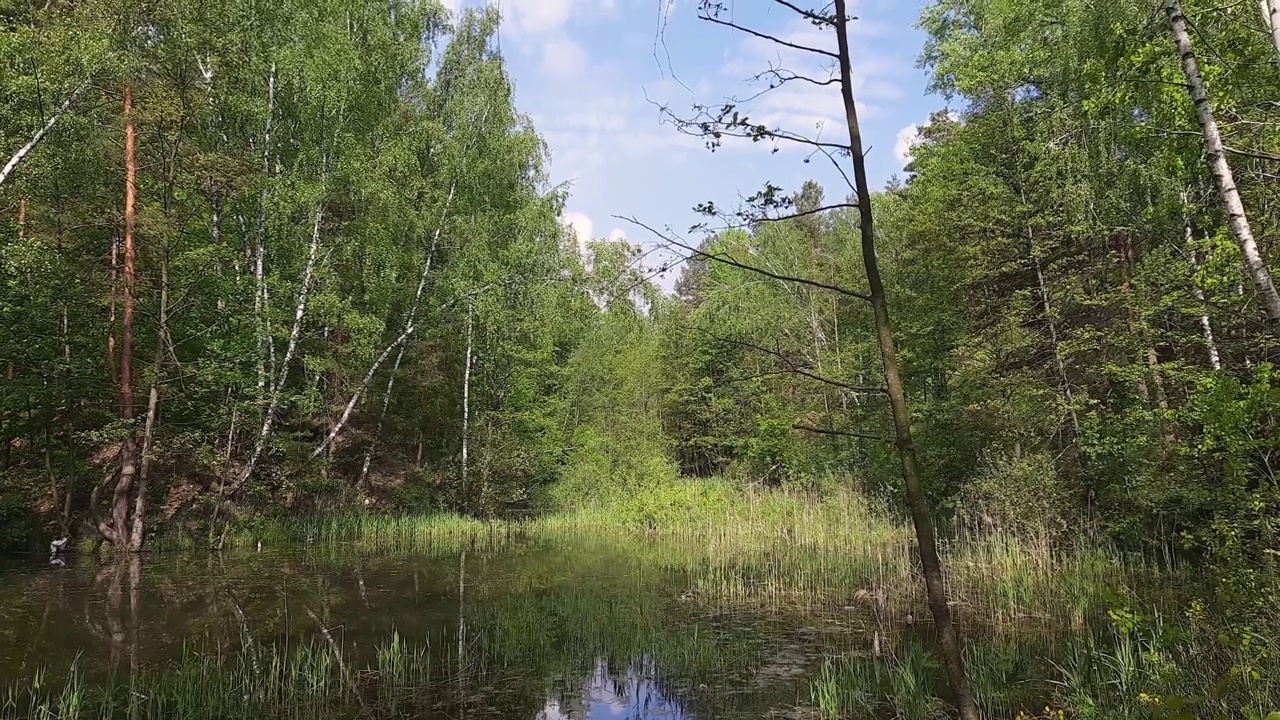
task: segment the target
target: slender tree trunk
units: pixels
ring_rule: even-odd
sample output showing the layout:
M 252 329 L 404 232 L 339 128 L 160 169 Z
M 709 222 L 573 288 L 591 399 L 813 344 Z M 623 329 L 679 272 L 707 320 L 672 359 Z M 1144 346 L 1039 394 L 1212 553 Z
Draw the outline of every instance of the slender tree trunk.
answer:
M 226 492 L 225 496 L 233 496 L 250 479 L 272 430 L 276 413 L 291 363 L 299 342 L 304 321 L 306 308 L 317 259 L 325 210 L 323 202 L 317 206 L 314 220 L 313 231 L 295 312 L 295 317 L 286 351 L 280 367 L 278 376 L 274 379 L 269 402 L 250 458 L 239 478 Z
M 107 344 L 108 356 L 107 361 L 110 381 L 113 386 L 118 383 L 119 376 L 118 361 L 115 332 L 117 319 L 118 282 L 119 270 L 119 238 L 117 233 L 113 231 L 111 242 L 110 256 L 111 260 L 109 298 L 109 318 Z
M 1080 424 L 1074 404 L 1074 397 L 1064 358 L 1061 353 L 1060 340 L 1056 316 L 1053 311 L 1048 285 L 1036 245 L 1034 231 L 1029 220 L 1026 225 L 1029 252 L 1036 274 L 1037 290 L 1043 306 L 1043 315 L 1049 330 L 1053 355 L 1060 386 L 1072 425 L 1073 439 L 1077 441 L 1080 437 Z M 1025 192 L 1020 190 L 1024 207 L 1028 207 Z
M 1192 289 L 1193 295 L 1202 308 L 1199 315 L 1199 319 L 1210 365 L 1212 369 L 1216 371 L 1221 370 L 1221 360 L 1214 336 L 1211 319 L 1207 311 L 1206 299 L 1203 291 L 1193 276 L 1192 281 Z M 1189 221 L 1184 225 L 1185 243 L 1188 247 L 1190 265 L 1193 275 L 1198 274 L 1199 266 L 1196 252 L 1193 247 L 1193 232 Z
M 1280 0 L 1260 0 L 1260 5 L 1263 17 L 1264 26 L 1268 32 L 1273 45 L 1278 55 L 1280 55 Z
M 470 382 L 473 352 L 473 306 L 469 301 L 467 320 L 467 341 L 464 370 L 462 432 L 461 455 L 462 485 L 462 494 L 465 503 L 468 489 L 468 459 Z
M 62 105 L 34 135 L 30 140 L 16 152 L 0 171 L 0 186 L 4 183 L 27 155 L 37 147 L 76 101 L 90 81 L 86 78 L 66 99 Z
M 362 381 L 347 403 L 342 414 L 324 440 L 313 451 L 310 458 L 314 459 L 327 449 L 346 424 L 361 396 L 372 380 L 378 369 L 394 349 L 402 347 L 417 328 L 411 324 L 393 343 L 387 346 L 367 371 Z
M 71 348 L 69 338 L 69 309 L 67 301 L 63 300 L 61 309 L 62 311 L 62 333 L 63 357 L 69 367 L 71 360 Z
M 236 427 L 238 416 L 238 409 L 233 403 L 229 427 L 225 452 L 224 457 L 224 465 L 218 490 L 221 492 L 222 488 L 230 478 L 236 432 Z M 233 400 L 228 392 L 229 401 Z
M 135 418 L 132 364 L 134 329 L 134 312 L 136 289 L 136 255 L 135 242 L 136 220 L 136 134 L 134 122 L 132 84 L 126 83 L 124 90 L 125 142 L 125 181 L 124 238 L 122 334 L 120 358 L 120 416 L 128 422 Z M 113 543 L 120 549 L 127 547 L 129 531 L 129 496 L 137 473 L 138 451 L 135 430 L 131 427 L 121 445 L 121 469 L 112 498 L 111 515 L 115 539 Z
M 1152 403 L 1162 413 L 1158 420 L 1166 444 L 1162 451 L 1166 453 L 1177 439 L 1175 432 L 1163 415 L 1170 409 L 1158 355 L 1153 343 L 1151 329 L 1137 308 L 1136 294 L 1132 278 L 1133 272 L 1137 266 L 1137 258 L 1130 238 L 1126 235 L 1122 235 L 1119 241 L 1119 249 L 1121 256 L 1122 288 L 1125 295 L 1130 333 L 1134 334 L 1142 343 L 1142 354 L 1147 370 L 1146 377 L 1138 379 L 1138 390 L 1145 401 Z M 1148 387 L 1147 378 L 1151 381 Z
M 13 434 L 11 413 L 6 409 L 4 413 L 3 424 L 3 433 L 0 433 L 0 470 L 6 470 L 10 465 Z M 18 213 L 18 227 L 17 238 L 20 245 L 24 241 L 27 209 L 27 197 L 20 198 Z M 11 361 L 7 364 L 6 379 L 11 385 L 14 376 L 14 367 Z
M 120 388 L 121 416 L 126 419 L 134 419 L 134 404 L 132 380 L 132 349 L 134 334 L 134 317 L 136 286 L 136 253 L 135 242 L 136 220 L 136 155 L 135 140 L 136 134 L 133 117 L 133 97 L 131 84 L 126 84 L 124 93 L 125 133 L 125 170 L 126 174 L 124 220 L 124 263 L 123 320 L 120 365 Z
M 980 714 L 970 692 L 959 639 L 947 601 L 943 571 L 922 479 L 916 458 L 905 391 L 899 372 L 897 352 L 883 283 L 879 270 L 876 252 L 871 198 L 855 101 L 847 23 L 847 0 L 834 0 L 835 27 L 837 38 L 841 89 L 846 117 L 858 199 L 862 253 L 867 276 L 885 377 L 896 433 L 896 445 L 900 455 L 911 515 L 918 541 L 929 606 L 934 619 L 944 667 L 953 698 L 962 720 L 979 720 Z
M 3 414 L 3 421 L 0 430 L 0 470 L 7 470 L 11 464 L 12 441 L 14 436 L 12 412 L 6 407 Z M 12 360 L 7 365 L 5 376 L 7 385 L 12 387 L 15 374 L 15 370 Z
M 46 385 L 45 404 L 44 441 L 43 453 L 46 475 L 48 480 L 51 499 L 50 505 L 56 512 L 60 504 L 60 487 L 54 471 L 52 455 L 53 437 L 53 431 L 52 427 L 54 414 L 50 396 Z
M 153 443 L 155 423 L 157 419 L 159 390 L 164 363 L 165 344 L 168 333 L 168 307 L 169 297 L 168 254 L 166 250 L 161 266 L 161 289 L 156 348 L 148 400 L 148 407 L 141 450 L 141 457 L 135 494 L 129 548 L 132 553 L 141 552 L 145 542 L 145 519 L 147 486 L 150 455 Z
M 1127 330 L 1130 336 L 1136 337 L 1142 340 L 1144 346 L 1149 345 L 1146 341 L 1147 333 L 1135 306 L 1134 291 L 1131 276 L 1133 257 L 1130 243 L 1126 237 L 1120 237 L 1115 245 L 1119 255 L 1119 269 L 1121 276 L 1121 289 L 1125 305 Z M 1136 382 L 1136 388 L 1144 403 L 1150 403 L 1152 399 L 1152 394 L 1145 375 L 1140 375 Z M 1148 358 L 1154 351 L 1147 348 L 1144 352 L 1144 358 Z
M 269 322 L 266 315 L 270 307 L 265 275 L 267 189 L 265 185 L 259 194 L 255 232 L 254 272 L 256 287 L 254 311 L 258 335 L 257 386 L 260 398 L 266 396 L 267 368 L 267 358 L 269 354 L 274 356 L 274 347 Z M 267 115 L 263 137 L 263 174 L 265 183 L 272 173 L 270 164 L 274 110 L 276 95 L 276 66 L 273 62 L 268 81 L 268 100 Z
M 396 358 L 389 374 L 378 421 L 373 438 L 365 453 L 360 474 L 357 483 L 357 487 L 364 485 L 375 449 L 387 414 L 397 372 L 402 362 L 407 344 L 401 344 L 398 350 Z M 434 256 L 445 220 L 456 189 L 456 183 L 451 185 L 425 261 L 418 285 L 405 324 L 406 329 L 413 327 L 420 301 L 428 280 Z
M 1271 324 L 1280 323 L 1280 297 L 1254 238 L 1243 204 L 1235 184 L 1206 87 L 1200 72 L 1180 0 L 1164 0 L 1164 6 L 1198 120 L 1202 128 L 1205 146 L 1213 177 L 1233 236 L 1242 251 L 1246 272 L 1254 285 Z

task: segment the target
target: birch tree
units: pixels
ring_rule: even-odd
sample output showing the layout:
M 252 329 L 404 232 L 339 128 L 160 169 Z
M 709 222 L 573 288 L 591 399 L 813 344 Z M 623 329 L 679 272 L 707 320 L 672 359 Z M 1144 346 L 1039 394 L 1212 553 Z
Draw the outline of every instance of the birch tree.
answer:
M 1273 324 L 1280 323 L 1280 297 L 1254 236 L 1229 163 L 1206 85 L 1201 74 L 1180 0 L 1161 0 L 1198 122 L 1203 135 L 1204 145 L 1212 176 L 1233 236 L 1239 247 L 1243 257 L 1246 273 L 1253 285 L 1269 321 Z

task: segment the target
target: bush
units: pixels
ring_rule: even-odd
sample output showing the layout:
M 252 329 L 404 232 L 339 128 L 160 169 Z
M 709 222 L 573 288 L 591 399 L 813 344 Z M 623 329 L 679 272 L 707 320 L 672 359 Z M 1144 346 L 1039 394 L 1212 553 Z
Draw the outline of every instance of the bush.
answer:
M 1059 535 L 1067 530 L 1071 504 L 1070 493 L 1058 479 L 1052 458 L 1040 453 L 1022 456 L 989 459 L 977 478 L 962 489 L 959 497 L 961 514 L 970 525 L 991 522 L 1000 529 L 1019 535 Z

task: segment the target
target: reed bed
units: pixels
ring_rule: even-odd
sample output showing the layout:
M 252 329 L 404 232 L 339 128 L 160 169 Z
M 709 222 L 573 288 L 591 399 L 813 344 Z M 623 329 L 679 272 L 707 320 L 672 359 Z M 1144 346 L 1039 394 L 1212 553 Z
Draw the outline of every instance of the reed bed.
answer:
M 110 717 L 124 708 L 130 717 L 245 717 L 245 708 L 276 717 L 397 717 L 430 701 L 434 678 L 501 673 L 510 663 L 532 678 L 566 677 L 606 658 L 623 664 L 647 657 L 678 690 L 745 682 L 779 649 L 765 628 L 771 619 L 788 618 L 807 626 L 824 617 L 837 629 L 819 666 L 808 671 L 809 707 L 824 718 L 945 718 L 915 543 L 910 527 L 851 492 L 733 494 L 712 483 L 661 499 L 574 507 L 525 518 L 487 521 L 445 513 L 413 515 L 332 514 L 316 517 L 248 518 L 225 535 L 224 551 L 303 546 L 318 557 L 452 555 L 475 549 L 497 581 L 480 577 L 470 585 L 466 640 L 432 654 L 393 638 L 368 666 L 352 672 L 337 649 L 319 643 L 284 649 L 247 645 L 243 653 L 188 654 L 175 668 L 139 673 L 113 691 L 95 690 L 74 671 L 59 685 L 39 676 L 9 689 L 0 717 Z M 1143 558 L 1087 537 L 1054 543 L 1044 537 L 993 533 L 947 539 L 943 544 L 947 589 L 963 632 L 974 693 L 992 718 L 1147 718 L 1164 703 L 1188 696 L 1232 718 L 1260 712 L 1280 695 L 1273 660 L 1205 641 L 1209 635 L 1181 612 L 1192 599 L 1188 572 L 1165 556 Z M 1117 623 L 1116 611 L 1147 607 L 1142 623 Z M 708 619 L 729 615 L 727 626 Z
M 28 680 L 11 684 L 0 696 L 0 718 L 7 720 L 112 720 L 116 718 L 168 720 L 217 720 L 258 717 L 310 719 L 315 718 L 409 718 L 430 704 L 433 673 L 429 647 L 412 648 L 397 633 L 377 648 L 373 663 L 354 667 L 345 660 L 342 649 L 321 639 L 291 646 L 260 644 L 249 639 L 233 653 L 220 649 L 203 652 L 187 646 L 180 660 L 170 667 L 128 669 L 124 681 L 87 683 L 77 660 L 61 682 L 51 683 L 43 670 Z

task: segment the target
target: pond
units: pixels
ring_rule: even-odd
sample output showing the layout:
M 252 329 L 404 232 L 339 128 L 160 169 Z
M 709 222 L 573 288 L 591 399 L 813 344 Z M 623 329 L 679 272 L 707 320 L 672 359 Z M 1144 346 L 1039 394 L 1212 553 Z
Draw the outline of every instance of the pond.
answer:
M 927 613 L 917 595 L 886 603 L 860 590 L 879 587 L 865 566 L 845 567 L 834 558 L 775 548 L 735 554 L 645 541 L 641 537 L 610 541 L 582 539 L 455 543 L 404 553 L 332 545 L 210 555 L 159 553 L 120 563 L 74 555 L 61 567 L 43 558 L 10 559 L 0 566 L 0 669 L 0 717 L 56 716 L 67 703 L 120 717 L 250 717 L 269 712 L 275 717 L 572 718 L 744 718 L 816 716 L 824 693 L 879 693 L 878 666 L 896 668 L 891 687 L 908 671 L 925 714 L 940 709 Z M 994 629 L 981 642 L 999 644 L 1000 663 L 974 682 L 999 688 L 1021 683 L 1019 703 L 1039 703 L 1053 649 L 1063 633 L 1086 634 L 1080 617 L 1062 623 L 1026 620 L 1009 640 L 996 642 Z M 827 658 L 841 658 L 840 678 Z

